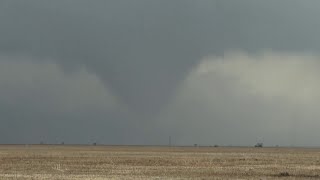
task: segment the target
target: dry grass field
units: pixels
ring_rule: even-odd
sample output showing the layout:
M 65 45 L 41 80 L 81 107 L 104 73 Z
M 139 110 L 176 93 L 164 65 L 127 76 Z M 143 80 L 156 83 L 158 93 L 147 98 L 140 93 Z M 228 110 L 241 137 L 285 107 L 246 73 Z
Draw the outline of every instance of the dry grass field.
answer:
M 45 179 L 90 179 L 94 180 L 107 179 L 320 179 L 320 149 L 286 148 L 235 148 L 213 147 L 150 147 L 128 146 L 72 146 L 34 145 L 25 146 L 21 145 L 2 145 L 0 148 L 0 179 L 42 180 Z

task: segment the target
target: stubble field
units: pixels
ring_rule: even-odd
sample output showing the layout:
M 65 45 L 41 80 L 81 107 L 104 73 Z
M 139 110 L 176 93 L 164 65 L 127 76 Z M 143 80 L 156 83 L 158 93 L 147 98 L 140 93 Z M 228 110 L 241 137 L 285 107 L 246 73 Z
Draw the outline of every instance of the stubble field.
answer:
M 0 179 L 24 179 L 28 180 L 57 179 L 90 179 L 94 180 L 105 179 L 320 179 L 320 149 L 288 148 L 236 148 L 214 147 L 157 147 L 123 146 L 77 146 L 31 145 L 0 145 Z

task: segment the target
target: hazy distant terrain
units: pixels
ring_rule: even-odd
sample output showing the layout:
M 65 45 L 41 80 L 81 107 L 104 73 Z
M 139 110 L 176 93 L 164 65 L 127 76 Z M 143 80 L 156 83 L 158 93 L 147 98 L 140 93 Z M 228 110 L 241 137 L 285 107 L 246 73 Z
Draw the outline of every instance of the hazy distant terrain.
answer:
M 227 179 L 255 179 L 259 178 L 264 179 L 313 179 L 320 178 L 320 149 L 286 148 L 235 148 L 213 147 L 156 147 L 122 146 L 50 146 L 43 145 L 41 146 L 36 145 L 30 146 L 8 146 L 2 145 L 0 148 L 0 179 L 111 179 Z

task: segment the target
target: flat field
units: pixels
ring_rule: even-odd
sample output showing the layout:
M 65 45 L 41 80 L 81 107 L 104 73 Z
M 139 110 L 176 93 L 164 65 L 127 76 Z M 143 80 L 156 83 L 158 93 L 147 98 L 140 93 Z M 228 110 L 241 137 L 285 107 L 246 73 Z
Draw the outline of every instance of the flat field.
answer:
M 94 180 L 103 179 L 320 179 L 320 149 L 294 148 L 247 148 L 205 147 L 159 147 L 127 146 L 72 146 L 66 145 L 62 146 L 48 145 L 0 145 L 0 179 L 21 179 L 25 180 L 62 179 L 90 179 Z

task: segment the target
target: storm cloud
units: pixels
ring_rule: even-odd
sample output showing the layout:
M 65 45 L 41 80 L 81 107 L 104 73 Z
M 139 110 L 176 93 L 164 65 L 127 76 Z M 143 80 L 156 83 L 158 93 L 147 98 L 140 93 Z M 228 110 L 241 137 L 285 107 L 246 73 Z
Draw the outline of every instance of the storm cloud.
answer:
M 289 146 L 293 145 L 308 146 L 317 146 L 317 140 L 320 136 L 317 131 L 320 115 L 318 110 L 320 94 L 319 92 L 320 84 L 318 80 L 319 74 L 318 68 L 320 64 L 318 55 L 265 52 L 261 54 L 252 55 L 242 52 L 227 52 L 223 58 L 218 56 L 207 56 L 202 62 L 188 77 L 183 84 L 182 90 L 175 98 L 174 102 L 167 109 L 161 118 L 166 120 L 164 127 L 169 127 L 171 134 L 175 134 L 177 141 L 182 143 L 199 142 L 206 145 L 249 145 L 258 140 L 264 139 L 265 143 L 269 145 L 279 144 Z
M 194 141 L 209 143 L 208 137 L 220 134 L 222 138 L 216 142 L 248 143 L 249 129 L 255 129 L 253 135 L 262 124 L 255 119 L 264 119 L 271 114 L 279 114 L 273 118 L 288 120 L 292 113 L 286 110 L 288 101 L 293 101 L 298 104 L 296 108 L 304 112 L 313 108 L 317 98 L 317 54 L 320 49 L 320 38 L 318 34 L 320 27 L 319 14 L 320 2 L 314 1 L 282 0 L 284 1 L 270 0 L 215 1 L 209 0 L 98 0 L 92 1 L 82 0 L 58 1 L 40 0 L 5 0 L 0 2 L 0 20 L 1 88 L 2 123 L 6 128 L 2 132 L 3 142 L 39 141 L 43 135 L 52 141 L 61 131 L 66 134 L 58 140 L 68 138 L 74 142 L 94 141 L 94 139 L 108 143 L 166 143 L 167 134 L 175 134 L 181 143 L 190 143 Z M 208 83 L 213 88 L 222 92 L 211 95 L 217 98 L 219 103 L 206 103 L 210 95 L 201 92 L 208 88 Z M 183 134 L 188 131 L 196 132 L 203 127 L 218 126 L 223 124 L 223 131 L 212 132 L 210 128 L 197 135 Z M 238 140 L 224 134 L 228 128 L 238 127 L 234 132 L 243 133 Z M 234 125 L 239 112 L 248 112 L 242 127 Z M 16 128 L 37 134 L 26 139 L 26 135 L 11 133 Z M 211 72 L 216 75 L 209 75 L 214 81 L 208 80 L 207 76 L 200 76 L 194 71 Z M 248 101 L 253 108 L 251 113 L 239 105 Z M 271 123 L 264 135 L 272 134 L 272 130 L 278 127 L 275 123 Z M 204 117 L 195 112 L 205 109 L 214 109 Z M 198 96 L 185 95 L 196 88 Z M 199 106 L 192 105 L 194 101 L 199 102 Z M 68 133 L 69 128 L 78 132 Z M 24 128 L 24 122 L 31 125 Z M 282 144 L 290 137 L 284 137 Z M 275 108 L 283 104 L 283 109 Z M 193 117 L 188 114 L 194 111 Z M 206 56 L 213 60 L 207 61 Z M 227 111 L 231 106 L 233 111 Z M 300 127 L 294 125 L 291 129 Z

